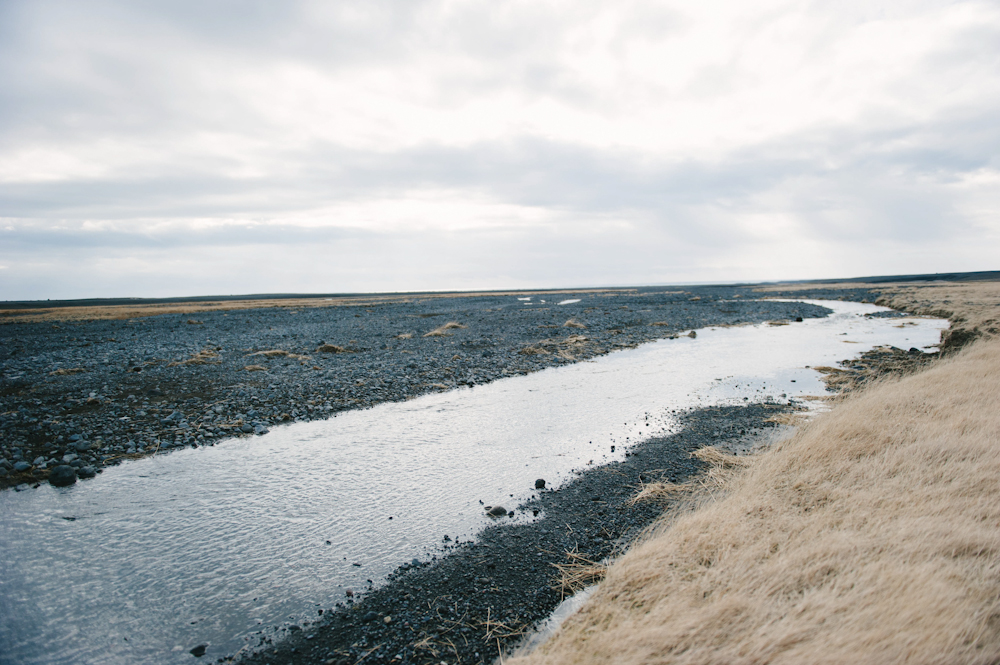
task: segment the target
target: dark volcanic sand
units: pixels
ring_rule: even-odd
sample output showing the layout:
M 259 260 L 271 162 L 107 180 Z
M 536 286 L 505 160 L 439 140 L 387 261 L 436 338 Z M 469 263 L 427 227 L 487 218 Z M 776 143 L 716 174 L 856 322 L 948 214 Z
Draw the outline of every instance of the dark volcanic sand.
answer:
M 209 445 L 231 436 L 253 436 L 281 423 L 326 418 L 338 411 L 407 399 L 427 392 L 482 383 L 598 355 L 696 328 L 823 316 L 827 310 L 806 304 L 751 301 L 762 295 L 741 287 L 659 287 L 549 296 L 533 294 L 530 307 L 513 296 L 478 295 L 428 299 L 369 306 L 344 306 L 304 309 L 273 308 L 83 322 L 0 324 L 0 488 L 44 481 L 53 467 L 66 462 L 86 473 L 128 458 L 166 452 L 175 447 Z M 451 320 L 465 325 L 439 337 L 422 337 L 425 333 Z M 319 352 L 322 343 L 342 347 L 344 352 Z M 293 355 L 250 355 L 271 349 Z M 579 297 L 582 302 L 558 306 L 556 301 Z M 565 327 L 570 318 L 587 327 Z
M 285 639 L 273 640 L 273 632 L 261 633 L 251 644 L 263 649 L 240 662 L 257 664 L 324 663 L 340 664 L 369 663 L 492 663 L 500 650 L 517 644 L 520 634 L 548 616 L 561 600 L 555 563 L 567 563 L 570 550 L 596 562 L 619 550 L 661 514 L 664 506 L 651 504 L 627 505 L 645 481 L 683 482 L 702 467 L 689 453 L 707 445 L 723 446 L 747 440 L 776 425 L 766 419 L 792 408 L 786 404 L 756 404 L 747 406 L 704 408 L 681 416 L 682 431 L 666 437 L 652 438 L 634 447 L 626 460 L 587 470 L 556 491 L 545 491 L 524 507 L 539 510 L 541 519 L 531 524 L 495 524 L 482 532 L 475 543 L 461 543 L 439 560 L 397 570 L 383 587 L 366 593 L 362 601 L 328 609 L 313 623 L 279 631 Z

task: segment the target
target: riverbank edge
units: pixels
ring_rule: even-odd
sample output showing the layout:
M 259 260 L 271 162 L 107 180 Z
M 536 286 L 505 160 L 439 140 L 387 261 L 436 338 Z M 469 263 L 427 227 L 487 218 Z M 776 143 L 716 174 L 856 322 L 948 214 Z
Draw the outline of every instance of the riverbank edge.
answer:
M 942 289 L 935 295 L 932 287 L 915 287 L 908 285 L 897 291 L 891 284 L 875 303 L 915 315 L 949 319 L 950 327 L 943 332 L 938 354 L 913 362 L 901 362 L 900 353 L 869 353 L 868 363 L 842 363 L 843 380 L 834 380 L 831 389 L 840 391 L 831 401 L 832 409 L 823 416 L 836 418 L 861 402 L 894 387 L 895 382 L 881 383 L 880 378 L 903 378 L 931 371 L 950 359 L 962 360 L 965 352 L 997 356 L 997 340 L 1000 336 L 1000 284 L 994 282 L 975 291 L 968 291 L 969 299 L 963 303 L 953 303 L 940 296 L 953 294 L 953 285 L 934 285 Z M 681 663 L 726 662 L 743 659 L 747 653 L 757 654 L 753 659 L 766 662 L 843 662 L 847 659 L 862 662 L 883 662 L 904 659 L 902 651 L 866 651 L 864 646 L 848 648 L 849 654 L 830 651 L 831 642 L 809 646 L 806 630 L 800 627 L 785 627 L 799 636 L 794 641 L 763 637 L 752 644 L 733 637 L 733 643 L 725 646 L 725 639 L 708 642 L 711 629 L 705 629 L 705 642 L 696 646 L 691 640 L 683 646 L 677 642 L 675 629 L 658 626 L 654 629 L 664 645 L 656 652 L 656 662 L 673 662 L 670 653 Z M 614 662 L 648 662 L 648 659 L 625 653 L 620 649 L 626 644 L 643 644 L 636 652 L 655 648 L 656 639 L 648 630 L 634 625 L 626 626 L 610 618 L 609 612 L 601 607 L 582 617 L 564 633 L 541 649 L 503 661 L 526 665 L 564 663 L 608 662 L 612 652 Z M 965 662 L 994 662 L 998 648 L 996 631 L 986 631 L 986 623 L 972 619 L 973 625 L 961 627 L 969 634 L 964 638 L 945 636 L 944 642 L 952 646 L 960 643 L 969 648 L 962 657 Z M 915 650 L 916 640 L 905 641 L 905 654 L 920 660 L 947 662 L 951 656 Z M 633 603 L 644 597 L 641 589 L 634 584 L 630 587 L 619 582 L 612 594 L 618 598 L 634 598 Z M 781 286 L 769 287 L 772 297 L 801 297 L 802 285 L 783 291 Z M 864 644 L 869 636 L 854 634 L 836 640 L 837 644 Z M 690 635 L 701 634 L 697 623 L 706 619 L 691 616 L 684 622 Z M 666 534 L 673 520 L 669 508 L 661 518 L 658 534 Z M 599 646 L 592 624 L 595 620 L 601 625 L 600 631 L 613 637 Z M 919 606 L 911 606 L 913 610 L 907 617 L 907 623 L 922 626 Z M 733 599 L 727 612 L 732 616 L 735 633 L 740 599 Z M 996 608 L 988 606 L 967 608 L 977 614 L 996 616 Z M 724 483 L 710 503 L 726 495 L 734 483 Z M 786 570 L 785 574 L 791 579 L 808 573 Z M 713 590 L 702 584 L 706 598 L 713 594 Z M 851 613 L 851 609 L 840 607 L 838 611 Z M 940 614 L 940 608 L 932 608 L 932 613 Z M 761 628 L 755 627 L 754 634 L 760 634 Z M 878 515 L 870 515 L 871 519 L 878 521 Z M 929 585 L 934 580 L 922 580 Z M 643 587 L 651 581 L 647 577 Z M 591 602 L 602 603 L 602 598 Z
M 177 327 L 216 339 L 186 350 L 195 355 L 116 365 L 105 360 L 99 367 L 77 373 L 83 367 L 35 372 L 35 377 L 13 382 L 0 378 L 0 397 L 6 397 L 0 416 L 0 489 L 26 489 L 49 480 L 49 468 L 69 463 L 80 478 L 92 477 L 106 467 L 188 446 L 213 445 L 228 438 L 255 436 L 284 424 L 332 417 L 342 411 L 368 407 L 468 385 L 475 385 L 588 359 L 706 327 L 762 323 L 772 319 L 791 320 L 827 315 L 819 307 L 784 304 L 761 311 L 740 287 L 697 286 L 684 291 L 601 290 L 594 293 L 610 302 L 576 311 L 564 310 L 552 322 L 522 320 L 506 330 L 502 320 L 481 321 L 486 327 L 458 325 L 439 335 L 424 329 L 440 325 L 442 318 L 415 330 L 416 321 L 446 315 L 427 308 L 446 302 L 445 296 L 427 301 L 393 300 L 418 308 L 404 314 L 412 320 L 402 335 L 346 341 L 329 354 L 283 340 L 277 346 L 243 338 L 232 348 L 217 345 L 221 321 L 172 319 L 169 315 L 145 318 L 148 337 L 175 336 Z M 335 302 L 312 307 L 351 321 L 360 318 L 370 326 L 397 327 L 391 312 Z M 115 320 L 97 322 L 124 325 L 122 330 L 107 329 L 96 338 L 106 339 L 94 356 L 109 353 L 110 345 L 131 348 L 123 334 L 137 335 L 132 322 Z M 455 297 L 468 318 L 494 311 L 495 301 L 479 301 L 476 293 Z M 260 330 L 282 323 L 267 317 L 286 309 L 273 300 L 267 308 L 243 311 Z M 665 296 L 639 325 L 633 320 L 650 297 Z M 434 373 L 427 373 L 413 364 L 433 358 L 439 362 Z M 265 399 L 267 415 L 256 414 L 258 394 Z M 222 409 L 220 418 L 203 413 L 207 408 Z M 381 363 L 378 377 L 364 363 Z M 71 317 L 76 308 L 66 307 L 55 311 Z M 522 311 L 533 318 L 549 310 Z M 335 386 L 321 376 L 335 373 Z M 873 300 L 873 291 L 855 294 Z
M 453 662 L 491 663 L 507 655 L 541 621 L 548 617 L 568 591 L 561 588 L 557 566 L 578 567 L 582 575 L 594 574 L 596 582 L 604 561 L 622 554 L 664 514 L 665 503 L 636 504 L 633 500 L 644 485 L 660 483 L 681 484 L 694 482 L 713 467 L 695 458 L 695 451 L 711 446 L 723 450 L 747 449 L 770 437 L 768 432 L 803 408 L 800 401 L 692 410 L 680 416 L 681 432 L 640 442 L 625 461 L 586 470 L 558 490 L 541 493 L 539 498 L 517 507 L 517 511 L 542 511 L 544 519 L 527 525 L 493 525 L 482 532 L 475 542 L 451 546 L 443 558 L 413 566 L 405 565 L 393 573 L 385 585 L 372 590 L 357 602 L 346 603 L 311 624 L 282 631 L 285 639 L 261 636 L 253 652 L 236 659 L 243 663 L 319 663 L 339 665 L 358 663 L 430 663 Z M 909 355 L 902 351 L 874 350 L 860 359 L 844 362 L 842 379 L 832 391 L 853 391 L 884 376 L 911 373 L 927 366 L 938 354 Z M 579 541 L 561 551 L 549 541 L 547 525 L 571 515 L 578 520 L 565 526 L 584 533 L 611 528 L 620 536 L 581 550 Z M 406 610 L 400 615 L 401 599 L 428 606 L 433 618 L 411 623 Z M 594 514 L 595 496 L 615 511 Z M 666 511 L 680 502 L 689 505 L 699 500 L 689 495 L 666 504 Z M 797 292 L 793 298 L 831 297 L 828 288 L 815 295 Z M 464 611 L 439 613 L 453 603 Z M 489 602 L 468 602 L 489 593 Z M 631 512 L 623 531 L 621 515 Z M 522 579 L 530 569 L 532 581 Z M 547 566 L 539 577 L 538 564 Z
M 670 435 L 650 438 L 629 448 L 626 459 L 583 470 L 557 490 L 541 490 L 534 499 L 512 509 L 519 514 L 538 512 L 539 520 L 528 523 L 503 523 L 504 518 L 480 532 L 474 542 L 444 543 L 444 552 L 434 560 L 402 565 L 380 587 L 351 591 L 355 595 L 325 609 L 315 620 L 259 633 L 236 660 L 249 664 L 319 663 L 337 665 L 364 663 L 491 663 L 511 649 L 561 602 L 570 591 L 562 588 L 557 565 L 586 568 L 620 554 L 662 514 L 663 503 L 634 503 L 633 498 L 647 484 L 690 482 L 709 467 L 692 453 L 707 446 L 747 447 L 781 429 L 781 416 L 805 408 L 796 400 L 745 405 L 705 407 L 677 414 L 681 429 Z

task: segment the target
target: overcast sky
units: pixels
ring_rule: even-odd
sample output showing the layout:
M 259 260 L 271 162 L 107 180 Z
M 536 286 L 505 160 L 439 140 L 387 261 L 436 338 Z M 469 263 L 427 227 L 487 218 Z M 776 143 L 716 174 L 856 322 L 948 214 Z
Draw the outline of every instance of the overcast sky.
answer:
M 183 1 L 0 0 L 0 299 L 582 286 L 842 277 L 881 274 L 1000 269 L 1000 3 L 921 0 L 806 2 L 744 0 L 572 2 L 528 1 Z

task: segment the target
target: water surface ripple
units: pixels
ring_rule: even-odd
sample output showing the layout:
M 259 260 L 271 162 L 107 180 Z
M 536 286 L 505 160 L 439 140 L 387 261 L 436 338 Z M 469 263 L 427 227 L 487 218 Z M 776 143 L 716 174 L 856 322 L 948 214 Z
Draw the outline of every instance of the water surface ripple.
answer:
M 673 427 L 672 410 L 724 402 L 790 397 L 823 392 L 817 374 L 805 366 L 829 365 L 882 344 L 920 348 L 936 343 L 944 321 L 924 319 L 865 318 L 884 308 L 847 302 L 808 301 L 831 308 L 833 316 L 777 327 L 767 325 L 699 330 L 697 338 L 664 340 L 592 360 L 478 386 L 342 414 L 333 419 L 275 428 L 270 434 L 129 462 L 71 487 L 0 493 L 0 663 L 190 663 L 192 646 L 208 643 L 207 660 L 238 651 L 254 631 L 308 618 L 344 599 L 344 587 L 365 588 L 369 579 L 377 584 L 400 563 L 439 554 L 443 536 L 471 538 L 485 522 L 481 502 L 513 507 L 531 495 L 536 477 L 557 485 L 577 469 L 621 457 L 627 445 Z

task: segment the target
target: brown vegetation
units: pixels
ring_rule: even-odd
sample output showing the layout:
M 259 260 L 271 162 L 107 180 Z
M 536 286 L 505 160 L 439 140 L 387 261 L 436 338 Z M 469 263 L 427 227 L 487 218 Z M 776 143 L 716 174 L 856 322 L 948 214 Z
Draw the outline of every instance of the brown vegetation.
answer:
M 568 320 L 562 325 L 565 327 L 581 329 L 586 329 L 587 326 L 577 321 L 573 318 Z
M 322 353 L 344 353 L 345 349 L 341 346 L 325 343 L 317 347 L 316 351 Z
M 593 561 L 576 551 L 566 552 L 567 563 L 553 564 L 559 574 L 559 579 L 557 586 L 565 596 L 574 594 L 604 579 L 607 571 L 607 564 Z
M 998 284 L 955 285 L 963 300 L 943 288 L 929 297 L 953 300 L 947 315 L 959 325 L 968 323 L 973 343 L 918 372 L 875 380 L 850 393 L 831 411 L 806 422 L 795 434 L 754 457 L 735 457 L 707 448 L 697 454 L 714 467 L 698 484 L 646 486 L 635 500 L 669 500 L 678 495 L 701 495 L 697 509 L 667 511 L 659 525 L 609 568 L 605 580 L 579 613 L 533 655 L 506 661 L 520 665 L 578 663 L 838 663 L 851 662 L 992 663 L 1000 660 L 1000 399 L 1000 342 L 994 328 Z M 896 292 L 918 313 L 920 293 Z M 841 376 L 842 370 L 827 367 L 828 375 Z
M 64 368 L 58 369 L 49 373 L 50 376 L 58 376 L 71 375 L 86 372 L 86 369 L 81 367 L 74 368 Z
M 879 294 L 876 304 L 922 316 L 930 316 L 949 319 L 951 327 L 942 335 L 941 348 L 943 352 L 953 352 L 968 343 L 983 336 L 994 336 L 1000 334 L 1000 282 L 992 281 L 981 282 L 916 284 L 909 283 L 868 284 L 862 283 L 817 284 L 811 283 L 772 285 L 756 289 L 761 292 L 808 290 L 818 288 L 861 288 L 873 290 Z
M 609 568 L 607 578 L 584 608 L 539 652 L 518 663 L 995 662 L 1000 656 L 1000 453 L 998 405 L 1000 401 L 1000 340 L 978 344 L 922 373 L 881 383 L 848 399 L 754 460 L 748 469 L 729 478 L 720 497 L 662 527 Z
M 574 360 L 578 355 L 594 351 L 594 344 L 582 335 L 571 335 L 565 338 L 547 338 L 521 349 L 520 353 L 526 355 L 545 355 L 553 353 L 567 360 Z
M 439 337 L 450 336 L 451 334 L 445 331 L 456 329 L 464 329 L 468 327 L 457 322 L 452 321 L 444 324 L 441 326 L 424 334 L 423 337 Z
M 213 359 L 218 357 L 218 353 L 215 352 L 215 350 L 206 348 L 193 355 L 189 358 L 185 360 L 172 362 L 167 365 L 169 367 L 184 365 L 200 365 L 209 364 Z
M 247 354 L 247 357 L 258 356 L 262 356 L 267 358 L 280 357 L 286 357 L 301 360 L 309 360 L 311 357 L 307 355 L 299 354 L 279 349 L 275 349 L 271 350 L 267 350 L 255 352 Z

